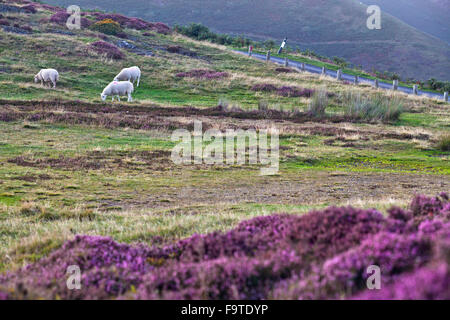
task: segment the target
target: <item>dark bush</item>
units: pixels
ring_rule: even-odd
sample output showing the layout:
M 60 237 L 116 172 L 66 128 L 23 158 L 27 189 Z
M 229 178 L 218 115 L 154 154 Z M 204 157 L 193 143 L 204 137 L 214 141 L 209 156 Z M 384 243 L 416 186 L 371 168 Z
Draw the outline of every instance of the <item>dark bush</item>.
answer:
M 101 55 L 104 55 L 109 58 L 116 59 L 123 59 L 126 57 L 125 56 L 118 47 L 114 45 L 107 42 L 102 41 L 98 41 L 89 45 L 89 48 L 97 53 Z
M 252 91 L 265 92 L 272 92 L 277 90 L 277 88 L 276 86 L 271 84 L 264 83 L 262 84 L 258 84 L 254 85 L 251 89 Z
M 21 8 L 30 13 L 35 14 L 37 11 L 36 7 L 32 4 L 27 5 L 21 7 Z
M 178 73 L 177 72 L 176 77 L 183 78 L 190 78 L 209 79 L 217 79 L 224 78 L 229 76 L 229 74 L 225 72 L 218 72 L 213 70 L 201 69 L 195 69 L 188 72 L 184 72 Z

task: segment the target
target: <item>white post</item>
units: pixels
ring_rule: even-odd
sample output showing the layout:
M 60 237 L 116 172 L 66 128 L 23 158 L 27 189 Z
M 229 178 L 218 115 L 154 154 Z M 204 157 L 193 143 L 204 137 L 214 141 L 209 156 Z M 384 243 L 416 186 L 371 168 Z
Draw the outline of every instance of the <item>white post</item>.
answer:
M 288 58 L 285 58 L 284 66 L 287 67 L 289 66 L 289 63 Z
M 359 76 L 356 75 L 354 80 L 354 84 L 357 85 L 359 82 Z
M 339 82 L 342 78 L 342 71 L 340 68 L 337 72 L 337 79 Z
M 268 49 L 266 56 L 266 61 L 270 61 L 271 55 L 270 49 L 269 51 Z
M 444 101 L 448 102 L 448 92 L 444 92 Z
M 322 74 L 321 72 L 322 75 L 326 75 L 326 68 L 324 67 L 322 67 Z
M 305 65 L 305 63 L 301 63 L 301 70 L 304 71 L 306 70 Z
M 398 88 L 398 80 L 393 80 L 393 83 L 392 90 L 396 91 Z
M 414 95 L 418 95 L 418 85 L 413 85 L 413 93 Z
M 374 84 L 375 88 L 377 88 L 378 90 L 379 86 L 379 80 L 377 79 L 376 78 Z

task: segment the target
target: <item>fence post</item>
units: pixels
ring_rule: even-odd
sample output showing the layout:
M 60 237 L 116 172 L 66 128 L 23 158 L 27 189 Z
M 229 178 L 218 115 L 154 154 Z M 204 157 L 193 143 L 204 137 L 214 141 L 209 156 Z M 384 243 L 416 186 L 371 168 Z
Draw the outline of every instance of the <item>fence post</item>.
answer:
M 393 83 L 392 90 L 396 91 L 398 88 L 398 80 L 393 80 Z
M 270 61 L 271 56 L 271 52 L 272 51 L 268 50 L 266 56 L 266 61 Z
M 340 69 L 338 70 L 337 71 L 337 76 L 336 78 L 339 82 L 342 78 L 342 70 Z
M 289 63 L 288 58 L 285 58 L 284 66 L 287 67 L 289 66 Z
M 377 79 L 375 79 L 374 85 L 376 86 L 374 87 L 378 89 L 379 87 L 379 80 Z
M 444 92 L 444 101 L 448 102 L 448 92 Z
M 354 84 L 357 85 L 359 82 L 359 76 L 356 75 L 354 80 Z
M 322 67 L 322 72 L 321 73 L 322 75 L 326 75 L 326 68 L 324 67 Z
M 413 85 L 413 93 L 414 95 L 418 95 L 418 85 Z
M 301 63 L 301 70 L 304 72 L 306 70 L 305 65 L 305 63 Z

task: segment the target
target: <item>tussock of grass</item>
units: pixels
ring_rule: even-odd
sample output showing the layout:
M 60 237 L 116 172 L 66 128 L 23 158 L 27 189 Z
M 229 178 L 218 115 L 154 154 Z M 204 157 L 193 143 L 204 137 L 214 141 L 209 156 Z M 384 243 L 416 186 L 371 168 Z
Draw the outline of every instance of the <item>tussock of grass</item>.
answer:
M 349 92 L 343 95 L 343 102 L 345 106 L 345 114 L 349 119 L 356 120 L 362 120 L 370 122 L 376 122 L 391 123 L 399 120 L 400 116 L 404 111 L 403 104 L 401 100 L 395 97 L 388 97 L 378 94 L 372 97 L 365 97 L 358 93 Z
M 314 118 L 322 118 L 325 116 L 325 112 L 328 105 L 328 96 L 327 92 L 323 87 L 314 94 L 312 99 L 308 106 L 308 114 Z
M 437 149 L 443 151 L 450 151 L 450 133 L 448 133 L 440 136 L 436 145 Z

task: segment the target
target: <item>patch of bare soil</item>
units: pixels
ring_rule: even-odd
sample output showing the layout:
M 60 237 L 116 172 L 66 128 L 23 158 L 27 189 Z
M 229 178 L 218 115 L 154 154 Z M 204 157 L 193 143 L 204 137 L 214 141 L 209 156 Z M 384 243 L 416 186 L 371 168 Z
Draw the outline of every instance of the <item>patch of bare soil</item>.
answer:
M 12 159 L 8 159 L 8 163 L 13 163 L 20 166 L 29 167 L 48 168 L 52 168 L 68 170 L 90 170 L 92 169 L 97 170 L 103 168 L 105 165 L 103 161 L 94 161 L 86 157 L 75 157 L 73 158 L 61 156 L 57 158 L 43 158 L 35 159 L 28 157 L 20 156 Z
M 397 199 L 409 199 L 416 193 L 433 195 L 450 190 L 450 180 L 444 176 L 383 173 L 351 173 L 309 172 L 297 177 L 262 177 L 255 181 L 231 181 L 218 185 L 211 184 L 206 186 L 198 185 L 175 189 L 163 190 L 159 193 L 152 193 L 151 197 L 137 194 L 133 195 L 131 200 L 127 200 L 114 204 L 126 208 L 165 208 L 203 204 L 214 204 L 221 203 L 225 204 L 246 203 L 280 204 L 307 205 L 328 203 L 333 204 L 359 200 L 366 201 L 382 201 L 388 198 Z
M 39 180 L 49 180 L 53 179 L 50 175 L 46 174 L 41 174 L 37 175 L 31 174 L 25 174 L 27 175 L 13 177 L 10 179 L 15 180 L 19 180 L 29 182 L 35 182 Z

